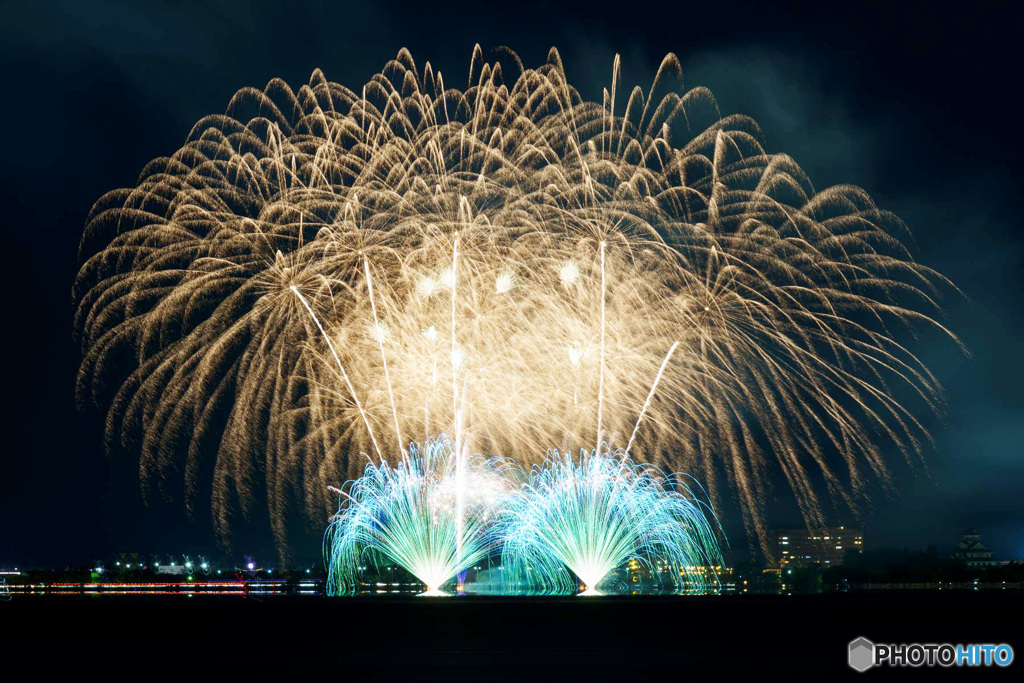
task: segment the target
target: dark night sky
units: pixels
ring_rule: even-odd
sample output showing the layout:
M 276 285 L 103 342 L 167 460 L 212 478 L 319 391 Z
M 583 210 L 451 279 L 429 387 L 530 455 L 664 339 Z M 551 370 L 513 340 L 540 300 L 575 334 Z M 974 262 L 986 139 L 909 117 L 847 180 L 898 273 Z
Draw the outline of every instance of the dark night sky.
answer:
M 671 50 L 682 58 L 688 86 L 706 85 L 715 93 L 723 112 L 753 115 L 764 131 L 770 151 L 785 151 L 801 164 L 819 189 L 834 183 L 855 183 L 905 220 L 916 236 L 919 260 L 952 278 L 968 299 L 951 307 L 949 322 L 974 354 L 965 358 L 951 344 L 926 339 L 919 350 L 948 389 L 950 408 L 946 419 L 930 421 L 937 443 L 928 477 L 898 467 L 900 498 L 877 496 L 866 522 L 869 544 L 949 549 L 966 526 L 977 526 L 1001 558 L 1024 558 L 1024 456 L 1024 368 L 1018 348 L 1024 335 L 1024 258 L 1019 209 L 1021 142 L 1018 132 L 1021 18 L 966 3 L 949 15 L 933 3 L 897 8 L 836 3 L 832 6 L 748 8 L 723 2 L 597 5 L 553 8 L 540 4 L 426 4 L 400 8 L 382 0 L 356 8 L 337 1 L 318 8 L 295 2 L 254 3 L 244 7 L 213 0 L 194 6 L 56 0 L 5 7 L 0 23 L 0 66 L 3 82 L 2 228 L 4 232 L 3 302 L 4 418 L 0 466 L 0 564 L 86 562 L 114 551 L 205 552 L 217 555 L 207 523 L 187 521 L 180 503 L 141 505 L 132 461 L 106 459 L 101 442 L 102 414 L 75 410 L 72 388 L 79 357 L 71 336 L 71 289 L 84 217 L 95 199 L 108 190 L 133 184 L 146 161 L 175 151 L 200 116 L 223 111 L 233 92 L 280 76 L 297 88 L 319 66 L 328 78 L 356 89 L 405 45 L 421 65 L 428 59 L 454 83 L 464 80 L 473 44 L 513 47 L 528 66 L 542 63 L 549 45 L 559 46 L 570 78 L 585 96 L 596 97 L 610 80 L 612 56 L 622 53 L 626 83 L 648 85 L 662 56 Z M 240 551 L 269 552 L 255 538 L 241 537 Z M 298 554 L 316 556 L 315 546 Z

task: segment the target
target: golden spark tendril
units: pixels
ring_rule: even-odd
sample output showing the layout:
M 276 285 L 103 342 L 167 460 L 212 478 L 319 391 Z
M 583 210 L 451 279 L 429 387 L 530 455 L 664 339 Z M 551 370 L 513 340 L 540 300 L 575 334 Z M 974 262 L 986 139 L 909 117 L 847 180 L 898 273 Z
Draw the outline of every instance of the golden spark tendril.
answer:
M 224 114 L 199 120 L 181 150 L 148 163 L 135 187 L 108 193 L 95 204 L 82 241 L 75 327 L 84 355 L 78 379 L 78 400 L 107 406 L 107 445 L 138 451 L 144 490 L 170 492 L 182 480 L 190 509 L 209 488 L 217 527 L 226 533 L 236 510 L 251 516 L 264 496 L 276 538 L 286 548 L 289 511 L 324 520 L 333 512 L 324 488 L 360 473 L 363 453 L 394 461 L 406 446 L 399 436 L 453 432 L 458 453 L 477 452 L 529 463 L 538 453 L 627 437 L 632 457 L 700 477 L 714 501 L 731 486 L 752 537 L 764 540 L 764 502 L 772 470 L 782 471 L 809 525 L 824 524 L 822 485 L 833 499 L 854 506 L 869 473 L 890 482 L 884 451 L 893 446 L 916 461 L 929 437 L 906 401 L 939 412 L 943 396 L 935 379 L 904 342 L 938 323 L 947 280 L 911 259 L 906 227 L 859 188 L 843 185 L 817 192 L 792 158 L 767 152 L 757 123 L 742 115 L 722 116 L 707 89 L 684 90 L 678 60 L 668 55 L 647 94 L 636 87 L 621 107 L 618 58 L 602 102 L 587 101 L 569 84 L 556 51 L 537 69 L 485 61 L 476 49 L 466 90 L 450 89 L 428 63 L 421 71 L 405 49 L 357 93 L 316 73 L 296 92 L 280 80 L 235 94 Z

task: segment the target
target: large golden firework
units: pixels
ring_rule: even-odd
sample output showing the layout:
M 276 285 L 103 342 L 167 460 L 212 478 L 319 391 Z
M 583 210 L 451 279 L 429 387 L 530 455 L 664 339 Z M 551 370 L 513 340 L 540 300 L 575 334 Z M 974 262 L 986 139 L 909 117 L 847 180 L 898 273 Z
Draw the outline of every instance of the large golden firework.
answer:
M 461 449 L 534 463 L 551 447 L 596 447 L 598 439 L 629 447 L 632 457 L 691 472 L 717 497 L 734 489 L 752 538 L 763 538 L 764 499 L 773 468 L 782 470 L 809 525 L 823 524 L 823 494 L 854 506 L 871 473 L 889 482 L 883 451 L 893 444 L 915 460 L 928 435 L 898 395 L 939 411 L 942 398 L 935 379 L 903 342 L 936 322 L 946 280 L 911 259 L 905 226 L 854 186 L 816 191 L 792 158 L 766 152 L 756 123 L 746 116 L 721 116 L 707 89 L 683 90 L 679 62 L 666 57 L 649 92 L 620 93 L 618 59 L 602 102 L 585 101 L 568 82 L 555 49 L 538 69 L 525 69 L 513 53 L 487 64 L 475 50 L 467 90 L 450 89 L 429 64 L 420 72 L 404 50 L 357 93 L 317 73 L 296 93 L 280 80 L 235 94 L 225 115 L 201 119 L 180 151 L 147 164 L 136 187 L 105 194 L 91 212 L 81 249 L 83 262 L 75 287 L 76 329 L 84 350 L 78 398 L 108 405 L 107 440 L 140 450 L 144 489 L 184 479 L 189 505 L 196 505 L 210 479 L 215 518 L 224 532 L 236 507 L 248 513 L 264 492 L 277 539 L 284 546 L 287 514 L 294 506 L 321 520 L 334 511 L 326 487 L 360 472 L 367 459 L 396 461 L 409 443 L 444 431 L 454 435 Z

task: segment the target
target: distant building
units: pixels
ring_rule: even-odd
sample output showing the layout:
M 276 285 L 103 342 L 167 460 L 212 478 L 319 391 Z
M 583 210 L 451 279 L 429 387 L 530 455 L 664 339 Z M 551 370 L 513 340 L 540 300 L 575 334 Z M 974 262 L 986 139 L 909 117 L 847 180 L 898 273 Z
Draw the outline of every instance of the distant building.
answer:
M 189 575 L 198 574 L 209 575 L 214 569 L 205 557 L 199 555 L 195 562 L 189 555 L 178 556 L 167 555 L 151 557 L 151 564 L 154 571 L 159 574 L 178 575 Z
M 806 567 L 817 563 L 823 567 L 842 565 L 845 554 L 852 549 L 859 553 L 863 553 L 863 536 L 861 531 L 841 527 L 812 531 L 805 529 L 782 529 L 773 531 L 773 541 L 776 563 L 780 569 Z
M 951 554 L 951 559 L 963 562 L 970 568 L 981 568 L 997 566 L 1001 563 L 994 559 L 992 551 L 988 550 L 981 542 L 979 531 L 969 528 Z
M 184 575 L 188 572 L 185 565 L 177 562 L 173 559 L 171 559 L 165 563 L 157 563 L 153 565 L 155 572 L 159 574 L 180 575 Z

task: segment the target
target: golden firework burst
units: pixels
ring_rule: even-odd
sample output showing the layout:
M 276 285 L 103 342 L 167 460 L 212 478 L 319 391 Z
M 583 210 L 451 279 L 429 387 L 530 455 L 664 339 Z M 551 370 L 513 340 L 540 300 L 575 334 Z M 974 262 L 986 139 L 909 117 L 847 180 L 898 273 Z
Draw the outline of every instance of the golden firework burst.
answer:
M 767 152 L 756 123 L 746 116 L 722 116 L 707 89 L 684 90 L 678 60 L 668 55 L 647 94 L 635 88 L 622 103 L 618 59 L 601 102 L 585 101 L 569 83 L 555 49 L 540 68 L 524 69 L 516 56 L 487 64 L 476 49 L 466 90 L 451 89 L 428 63 L 421 71 L 404 50 L 358 92 L 328 81 L 319 70 L 296 92 L 279 80 L 235 94 L 224 115 L 201 119 L 178 152 L 147 164 L 136 187 L 108 193 L 95 204 L 82 243 L 82 265 L 75 286 L 76 330 L 84 351 L 78 397 L 108 406 L 107 439 L 139 449 L 144 488 L 184 479 L 190 506 L 203 498 L 204 472 L 212 482 L 212 507 L 223 532 L 236 505 L 249 512 L 264 493 L 278 540 L 285 545 L 285 511 L 296 504 L 315 519 L 334 512 L 325 487 L 360 472 L 366 459 L 396 461 L 411 441 L 448 431 L 460 449 L 535 463 L 551 448 L 595 447 L 601 439 L 629 447 L 632 457 L 697 474 L 715 498 L 732 487 L 752 537 L 763 539 L 763 503 L 773 467 L 783 472 L 809 524 L 822 524 L 820 478 L 830 494 L 852 505 L 870 473 L 889 480 L 883 449 L 894 444 L 913 459 L 928 440 L 924 427 L 896 397 L 904 385 L 932 411 L 942 408 L 937 381 L 906 345 L 906 338 L 937 322 L 948 281 L 911 258 L 905 226 L 852 185 L 817 191 L 792 158 Z

